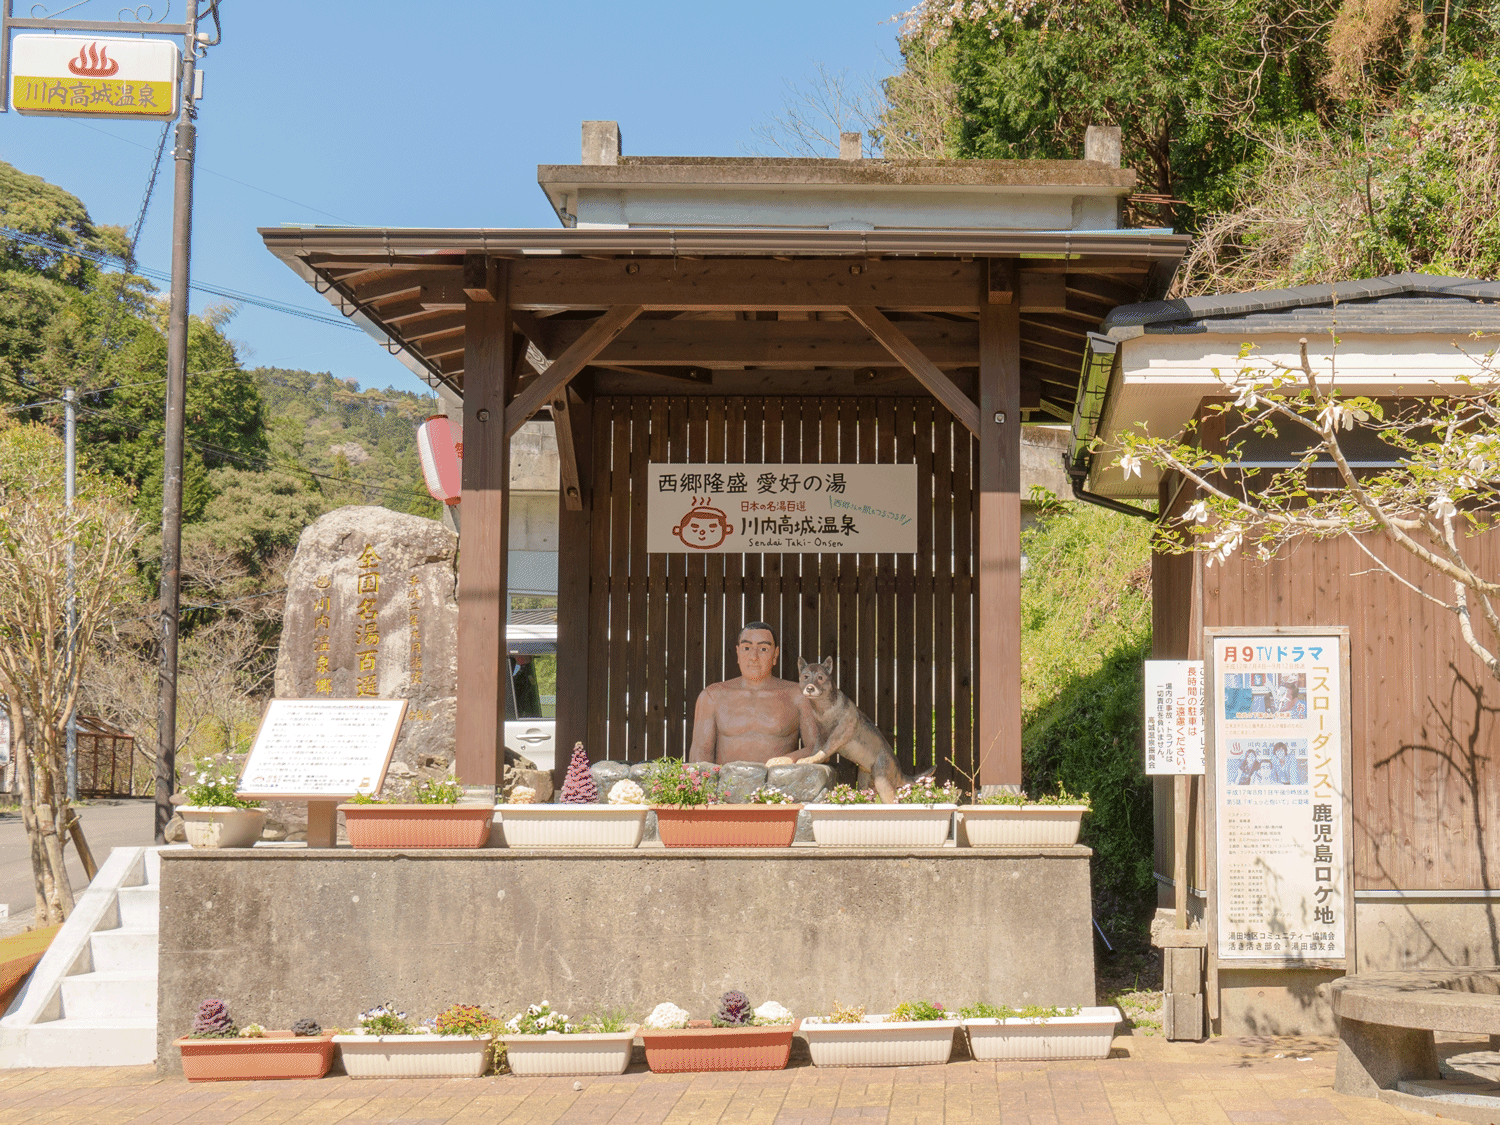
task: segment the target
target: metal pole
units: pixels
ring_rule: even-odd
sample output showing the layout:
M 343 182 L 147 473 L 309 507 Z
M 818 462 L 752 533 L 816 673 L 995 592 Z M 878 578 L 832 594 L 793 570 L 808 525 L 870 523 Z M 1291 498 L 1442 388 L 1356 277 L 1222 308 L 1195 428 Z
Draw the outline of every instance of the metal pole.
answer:
M 158 755 L 155 782 L 155 839 L 165 844 L 165 828 L 172 814 L 170 800 L 175 788 L 175 765 L 183 457 L 185 430 L 185 389 L 189 315 L 189 282 L 193 180 L 196 133 L 193 117 L 198 0 L 188 0 L 181 86 L 181 116 L 176 127 L 172 265 L 168 342 L 163 491 L 162 566 L 160 585 L 160 620 L 161 642 L 158 711 Z
M 67 656 L 70 679 L 77 654 L 75 644 L 77 621 L 74 538 L 71 521 L 76 491 L 76 401 L 74 388 L 64 390 L 65 414 L 65 496 L 69 527 L 69 539 L 67 547 Z M 67 791 L 70 802 L 76 800 L 78 795 L 76 704 L 69 712 L 66 723 Z

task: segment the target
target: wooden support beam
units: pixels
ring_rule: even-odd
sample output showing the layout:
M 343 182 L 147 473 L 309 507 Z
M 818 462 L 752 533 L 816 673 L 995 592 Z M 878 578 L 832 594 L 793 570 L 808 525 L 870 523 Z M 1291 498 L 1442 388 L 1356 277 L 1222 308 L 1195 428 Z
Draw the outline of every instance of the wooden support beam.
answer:
M 512 377 L 511 316 L 505 300 L 505 264 L 500 264 L 487 300 L 471 300 L 466 311 L 466 350 L 464 358 L 464 421 L 465 455 L 463 459 L 457 651 L 456 775 L 466 786 L 496 786 L 503 781 L 505 696 L 508 680 L 506 657 L 509 456 L 510 444 L 506 408 Z
M 475 302 L 488 303 L 496 302 L 499 298 L 500 278 L 503 268 L 499 261 L 478 251 L 465 252 L 463 261 L 461 287 L 468 298 Z M 510 330 L 508 324 L 505 329 L 507 335 Z
M 534 310 L 565 309 L 600 309 L 635 303 L 648 310 L 841 310 L 852 304 L 931 311 L 972 311 L 978 298 L 979 264 L 937 259 L 873 261 L 841 259 L 801 259 L 783 262 L 772 259 L 646 259 L 603 261 L 533 257 L 512 264 L 512 295 L 513 307 Z
M 982 785 L 1021 785 L 1021 671 L 1020 544 L 1021 522 L 1020 471 L 1020 304 L 994 305 L 980 305 L 980 446 L 978 488 L 978 667 L 977 733 L 978 775 Z
M 1111 306 L 1134 303 L 1142 299 L 1143 284 L 1128 285 L 1109 278 L 1069 274 L 1066 281 L 1066 287 L 1070 293 L 1101 301 Z
M 555 336 L 555 329 L 533 313 L 525 310 L 513 309 L 512 314 L 516 329 L 521 332 L 549 362 L 555 356 L 558 346 Z
M 1047 414 L 1064 422 L 1072 422 L 1072 412 L 1044 397 L 1040 397 L 1036 407 Z
M 434 336 L 447 335 L 455 331 L 464 331 L 466 323 L 466 313 L 428 313 L 423 319 L 406 323 L 397 334 L 405 341 L 419 346 L 423 340 Z
M 978 434 L 980 430 L 980 412 L 973 402 L 913 344 L 909 337 L 874 306 L 848 306 L 848 312 L 858 321 L 972 433 Z M 985 305 L 985 309 L 1003 307 Z
M 1015 259 L 988 259 L 986 272 L 987 304 L 1010 304 L 1014 302 L 1017 286 L 1017 271 Z
M 531 416 L 554 399 L 581 370 L 642 311 L 641 305 L 622 305 L 610 309 L 600 317 L 540 375 L 506 410 L 505 425 L 508 434 L 514 434 Z M 509 321 L 505 327 L 509 335 Z
M 591 582 L 607 582 L 606 573 L 591 574 L 591 527 L 593 499 L 585 494 L 576 506 L 564 502 L 559 509 L 558 550 L 557 695 L 571 704 L 558 709 L 555 732 L 556 744 L 569 751 L 577 741 L 587 742 L 590 674 L 604 676 L 606 667 L 589 668 Z M 594 480 L 592 406 L 591 402 L 571 403 L 563 414 L 554 413 L 561 451 L 565 439 L 576 456 L 576 471 L 584 494 Z M 603 758 L 603 746 L 590 747 L 592 758 Z M 564 754 L 558 753 L 555 758 L 560 766 Z M 566 390 L 560 397 L 567 400 Z
M 683 320 L 638 319 L 600 352 L 595 361 L 599 365 L 623 365 L 635 368 L 665 366 L 744 368 L 873 367 L 900 365 L 898 360 L 855 321 L 775 320 Z M 900 321 L 899 328 L 935 366 L 946 367 L 973 365 L 977 352 L 979 332 L 976 322 L 936 321 Z M 558 321 L 549 326 L 555 347 L 566 346 L 588 329 L 588 321 Z M 1082 341 L 1076 346 L 1081 357 Z
M 550 407 L 559 455 L 559 485 L 561 501 L 566 510 L 574 512 L 581 511 L 583 506 L 583 477 L 580 471 L 566 387 L 552 399 Z

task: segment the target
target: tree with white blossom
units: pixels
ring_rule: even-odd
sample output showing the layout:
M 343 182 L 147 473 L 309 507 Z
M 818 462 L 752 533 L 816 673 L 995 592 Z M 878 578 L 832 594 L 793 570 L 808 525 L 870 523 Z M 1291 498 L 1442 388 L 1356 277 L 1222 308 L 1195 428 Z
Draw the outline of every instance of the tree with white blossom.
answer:
M 1206 450 L 1192 421 L 1174 438 L 1151 436 L 1144 427 L 1119 435 L 1117 463 L 1126 477 L 1139 476 L 1143 465 L 1179 475 L 1198 490 L 1193 504 L 1158 526 L 1155 547 L 1170 553 L 1204 552 L 1208 567 L 1246 549 L 1268 562 L 1296 540 L 1347 537 L 1382 571 L 1413 593 L 1455 615 L 1465 641 L 1494 677 L 1500 680 L 1500 581 L 1481 572 L 1473 561 L 1475 537 L 1494 528 L 1500 505 L 1500 375 L 1493 352 L 1478 361 L 1475 374 L 1461 378 L 1462 392 L 1393 402 L 1338 391 L 1335 356 L 1321 373 L 1310 362 L 1304 337 L 1297 366 L 1250 361 L 1250 345 L 1240 349 L 1241 366 L 1231 374 L 1215 370 L 1230 397 L 1205 409 L 1225 419 L 1224 449 Z M 1241 465 L 1244 444 L 1252 436 L 1274 439 L 1284 432 L 1304 437 L 1307 445 L 1290 465 L 1271 471 Z M 1356 431 L 1368 429 L 1391 448 L 1390 464 L 1376 469 L 1354 467 L 1345 449 Z M 1381 536 L 1418 560 L 1436 582 L 1412 581 L 1369 547 L 1372 536 Z

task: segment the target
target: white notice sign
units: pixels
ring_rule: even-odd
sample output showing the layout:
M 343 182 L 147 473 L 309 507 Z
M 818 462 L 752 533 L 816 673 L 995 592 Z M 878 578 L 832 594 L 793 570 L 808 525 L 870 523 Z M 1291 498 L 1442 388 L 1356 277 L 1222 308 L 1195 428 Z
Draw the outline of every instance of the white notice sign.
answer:
M 408 705 L 406 700 L 278 699 L 269 704 L 237 789 L 241 796 L 259 799 L 336 799 L 379 791 Z
M 1144 713 L 1145 769 L 1146 775 L 1202 775 L 1205 771 L 1204 689 L 1203 662 L 1190 660 L 1146 660 L 1144 664 L 1145 708 Z
M 658 553 L 715 554 L 772 553 L 914 553 L 917 549 L 917 467 L 913 464 L 650 464 L 647 468 L 647 552 Z
M 1213 791 L 1216 795 L 1217 941 L 1219 961 L 1270 960 L 1288 962 L 1344 959 L 1347 912 L 1344 762 L 1346 751 L 1342 712 L 1344 663 L 1340 635 L 1212 636 L 1212 709 L 1215 753 Z

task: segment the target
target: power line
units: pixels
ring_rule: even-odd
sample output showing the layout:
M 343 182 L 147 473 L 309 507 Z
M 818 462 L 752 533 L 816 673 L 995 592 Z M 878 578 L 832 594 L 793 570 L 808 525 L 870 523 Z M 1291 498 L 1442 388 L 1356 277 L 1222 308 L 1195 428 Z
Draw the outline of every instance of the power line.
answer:
M 170 274 L 101 252 L 70 245 L 57 240 L 0 225 L 0 236 L 38 246 L 62 254 L 87 260 L 103 267 L 119 268 L 127 275 L 131 273 L 161 281 L 170 281 Z M 358 325 L 342 317 L 328 315 L 261 296 L 198 281 L 190 281 L 190 288 L 199 292 L 329 325 L 362 332 Z M 123 276 L 119 290 L 123 293 L 125 282 Z
M 197 169 L 242 186 L 334 219 L 349 225 L 357 225 L 352 220 L 269 190 L 259 186 L 197 164 Z M 80 122 L 86 128 L 121 142 L 149 151 L 148 147 L 137 142 L 102 129 Z

